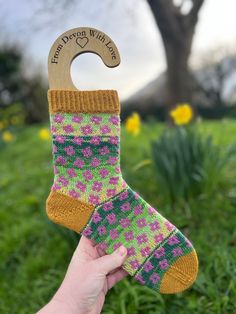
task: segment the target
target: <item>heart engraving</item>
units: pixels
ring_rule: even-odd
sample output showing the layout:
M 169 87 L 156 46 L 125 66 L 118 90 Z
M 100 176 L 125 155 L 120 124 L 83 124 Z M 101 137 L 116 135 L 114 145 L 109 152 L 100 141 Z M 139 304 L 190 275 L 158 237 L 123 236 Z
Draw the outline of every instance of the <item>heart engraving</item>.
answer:
M 84 48 L 87 44 L 89 41 L 88 37 L 79 37 L 76 39 L 76 43 L 82 48 Z

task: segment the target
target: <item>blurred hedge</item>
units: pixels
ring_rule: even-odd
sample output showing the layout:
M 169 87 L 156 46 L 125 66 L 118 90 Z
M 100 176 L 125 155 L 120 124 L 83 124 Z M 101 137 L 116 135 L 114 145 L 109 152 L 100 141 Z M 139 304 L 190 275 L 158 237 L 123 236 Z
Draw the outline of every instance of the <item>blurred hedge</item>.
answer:
M 35 70 L 34 74 L 28 75 L 26 74 L 27 66 L 32 68 L 35 66 L 28 60 L 24 60 L 23 55 L 19 47 L 11 46 L 6 47 L 2 46 L 0 49 L 0 98 L 1 120 L 4 120 L 6 114 L 8 117 L 9 108 L 17 103 L 19 108 L 25 113 L 25 123 L 32 123 L 46 121 L 48 117 L 47 102 L 46 95 L 47 87 L 43 78 L 42 74 L 39 73 L 39 70 Z M 8 112 L 5 114 L 5 110 Z

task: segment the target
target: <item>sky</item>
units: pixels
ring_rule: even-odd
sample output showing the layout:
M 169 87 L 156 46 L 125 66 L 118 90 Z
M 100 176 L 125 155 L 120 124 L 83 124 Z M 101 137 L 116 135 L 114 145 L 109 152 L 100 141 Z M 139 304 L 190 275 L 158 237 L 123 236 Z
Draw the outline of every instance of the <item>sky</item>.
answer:
M 12 43 L 19 43 L 24 51 L 25 65 L 34 63 L 47 76 L 47 57 L 52 44 L 60 34 L 72 28 L 84 26 L 94 27 L 104 32 L 113 39 L 119 50 L 121 57 L 121 64 L 116 68 L 107 68 L 97 55 L 89 53 L 81 55 L 74 60 L 71 67 L 72 80 L 78 89 L 117 89 L 122 100 L 127 98 L 155 78 L 165 70 L 165 58 L 161 38 L 153 17 L 146 0 L 91 0 L 87 1 L 83 0 L 27 0 L 0 0 L 0 25 L 1 29 L 0 40 Z M 236 45 L 236 21 L 235 17 L 236 7 L 236 0 L 206 0 L 200 14 L 193 45 L 191 62 L 194 66 L 209 51 L 219 48 Z M 51 3 L 51 6 L 45 7 L 44 2 Z M 31 66 L 27 69 L 30 73 Z

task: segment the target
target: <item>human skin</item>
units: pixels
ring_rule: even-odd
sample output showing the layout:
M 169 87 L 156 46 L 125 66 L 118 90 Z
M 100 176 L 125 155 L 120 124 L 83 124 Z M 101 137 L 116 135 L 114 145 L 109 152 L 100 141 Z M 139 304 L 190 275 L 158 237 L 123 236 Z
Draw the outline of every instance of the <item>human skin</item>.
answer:
M 98 314 L 101 312 L 107 292 L 119 281 L 128 275 L 121 267 L 125 260 L 127 255 L 127 249 L 123 246 L 120 247 L 110 255 L 106 255 L 103 251 L 90 240 L 82 236 L 78 245 L 73 255 L 64 279 L 61 285 L 50 302 L 37 312 L 40 314 L 52 314 L 56 313 L 65 314 Z

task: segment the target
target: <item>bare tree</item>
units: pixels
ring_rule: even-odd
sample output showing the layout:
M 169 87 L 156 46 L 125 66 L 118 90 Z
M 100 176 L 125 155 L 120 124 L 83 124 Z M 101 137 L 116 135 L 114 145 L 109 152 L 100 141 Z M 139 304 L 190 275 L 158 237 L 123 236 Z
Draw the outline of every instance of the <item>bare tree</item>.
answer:
M 201 90 L 208 100 L 208 103 L 212 104 L 216 107 L 223 107 L 230 103 L 229 96 L 226 92 L 229 85 L 230 87 L 230 92 L 235 94 L 236 84 L 232 84 L 233 80 L 231 75 L 235 75 L 236 71 L 236 52 L 234 47 L 218 47 L 215 49 L 210 51 L 205 54 L 200 62 L 198 71 L 196 71 L 196 82 L 197 80 L 199 90 Z
M 168 100 L 169 106 L 172 106 L 179 102 L 191 101 L 192 88 L 193 84 L 193 79 L 190 73 L 188 64 L 196 25 L 198 20 L 198 14 L 203 4 L 204 0 L 184 0 L 180 1 L 168 0 L 147 0 L 148 3 L 153 13 L 156 22 L 161 34 L 165 50 L 167 65 L 167 77 L 169 98 Z

